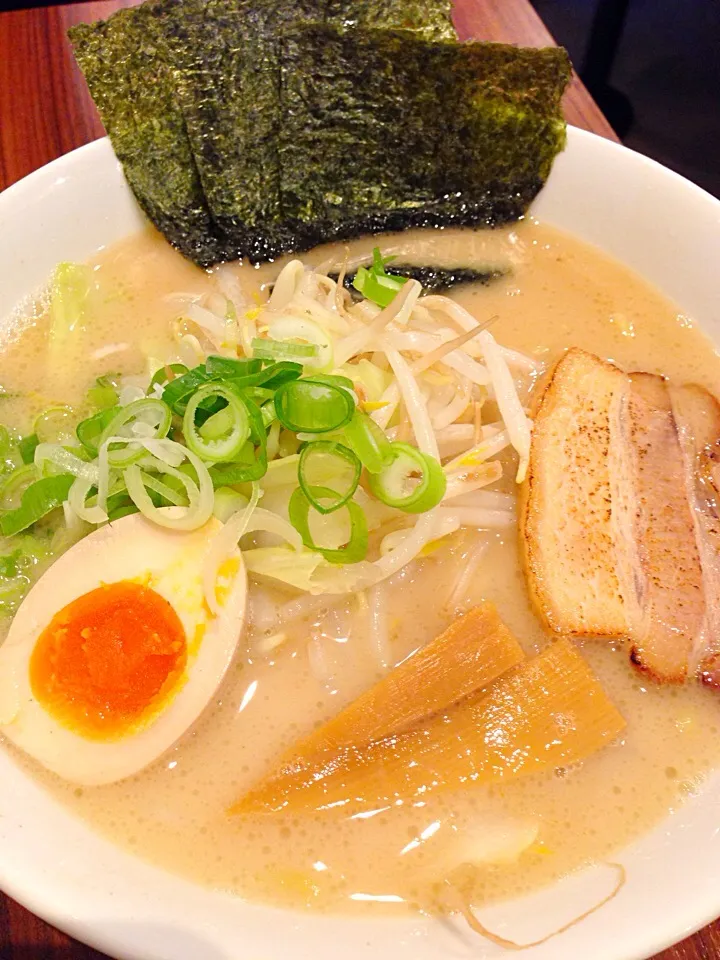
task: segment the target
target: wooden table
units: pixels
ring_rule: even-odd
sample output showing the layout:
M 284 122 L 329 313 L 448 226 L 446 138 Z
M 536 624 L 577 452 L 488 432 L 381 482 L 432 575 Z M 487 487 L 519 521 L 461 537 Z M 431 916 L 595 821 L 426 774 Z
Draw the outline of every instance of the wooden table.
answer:
M 0 14 L 0 190 L 68 151 L 103 135 L 103 129 L 64 35 L 69 25 L 106 17 L 118 8 L 133 5 L 133 0 L 106 0 Z M 103 960 L 102 955 L 64 936 L 0 893 L 0 960 Z M 472 37 L 538 46 L 554 42 L 527 0 L 456 0 L 456 24 L 462 38 Z M 565 99 L 565 114 L 570 123 L 614 139 L 615 134 L 580 82 L 575 79 Z M 720 957 L 720 921 L 661 955 L 656 960 L 713 960 Z

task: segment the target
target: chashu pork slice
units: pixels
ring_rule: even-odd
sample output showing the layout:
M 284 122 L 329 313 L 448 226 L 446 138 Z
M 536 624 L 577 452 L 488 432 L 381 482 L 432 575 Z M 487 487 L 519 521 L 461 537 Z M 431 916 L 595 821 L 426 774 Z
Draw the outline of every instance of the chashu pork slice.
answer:
M 613 476 L 613 507 L 616 524 L 617 567 L 628 620 L 628 635 L 632 643 L 632 660 L 659 682 L 683 682 L 693 671 L 691 665 L 696 647 L 701 641 L 705 626 L 705 591 L 694 515 L 688 498 L 685 462 L 667 383 L 661 376 L 641 372 L 630 376 L 630 389 L 624 398 L 620 414 L 620 431 L 624 442 L 613 449 L 620 452 L 619 461 L 610 465 Z
M 692 667 L 702 681 L 713 686 L 720 686 L 720 404 L 714 396 L 702 387 L 692 384 L 670 388 L 670 396 L 684 462 L 687 492 L 692 511 L 703 574 L 706 605 L 705 630 L 695 650 Z
M 616 561 L 614 521 L 611 500 L 612 482 L 610 449 L 629 386 L 628 377 L 614 365 L 580 349 L 572 348 L 557 363 L 535 401 L 532 413 L 534 422 L 528 474 L 520 492 L 520 540 L 532 601 L 543 620 L 554 631 L 565 634 L 601 637 L 626 635 L 627 619 Z

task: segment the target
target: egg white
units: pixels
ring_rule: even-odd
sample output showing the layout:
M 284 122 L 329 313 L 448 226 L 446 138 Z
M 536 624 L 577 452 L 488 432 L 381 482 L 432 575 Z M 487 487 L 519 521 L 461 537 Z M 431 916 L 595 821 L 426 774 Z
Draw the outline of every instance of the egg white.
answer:
M 143 769 L 171 747 L 192 725 L 214 695 L 233 658 L 244 623 L 247 601 L 247 576 L 239 549 L 229 557 L 237 561 L 237 571 L 222 585 L 224 596 L 218 616 L 211 615 L 203 599 L 202 567 L 213 537 L 223 526 L 214 518 L 197 531 L 179 532 L 159 527 L 138 514 L 120 519 L 90 534 L 59 558 L 31 589 L 16 614 L 5 642 L 0 649 L 0 732 L 58 776 L 81 785 L 98 785 L 123 779 Z M 29 673 L 30 659 L 37 640 L 54 615 L 73 600 L 102 585 L 124 580 L 143 580 L 173 606 L 186 632 L 188 654 L 185 683 L 143 727 L 117 740 L 101 741 L 88 739 L 61 725 L 33 696 Z

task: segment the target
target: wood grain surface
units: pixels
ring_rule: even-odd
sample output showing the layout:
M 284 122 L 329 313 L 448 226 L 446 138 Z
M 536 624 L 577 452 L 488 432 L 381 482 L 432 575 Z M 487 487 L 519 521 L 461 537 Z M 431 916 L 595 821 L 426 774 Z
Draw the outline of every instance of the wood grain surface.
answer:
M 61 155 L 101 136 L 104 132 L 66 38 L 67 28 L 75 23 L 103 18 L 121 7 L 133 5 L 134 0 L 105 0 L 0 14 L 0 190 Z M 37 918 L 0 893 L 0 960 L 104 960 L 104 955 L 74 941 Z M 554 42 L 527 0 L 455 0 L 455 20 L 462 39 L 470 37 L 537 46 Z M 616 140 L 614 133 L 578 79 L 574 79 L 563 104 L 568 122 Z M 675 947 L 660 954 L 655 960 L 718 960 L 720 956 L 720 923 L 716 923 Z

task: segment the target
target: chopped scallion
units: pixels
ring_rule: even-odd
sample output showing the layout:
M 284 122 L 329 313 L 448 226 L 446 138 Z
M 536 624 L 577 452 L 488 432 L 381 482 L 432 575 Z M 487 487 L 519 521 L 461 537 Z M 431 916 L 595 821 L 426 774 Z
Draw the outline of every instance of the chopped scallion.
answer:
M 208 376 L 214 379 L 235 379 L 253 375 L 261 370 L 262 364 L 254 359 L 241 359 L 225 357 L 217 355 L 211 355 L 206 359 L 205 368 Z
M 357 489 L 362 468 L 360 461 L 353 451 L 335 441 L 321 440 L 307 443 L 301 451 L 298 467 L 298 478 L 300 486 L 313 508 L 322 514 L 328 514 L 342 507 L 353 495 Z M 332 496 L 314 497 L 313 489 L 330 489 L 329 483 L 332 487 Z
M 12 536 L 24 530 L 45 516 L 64 502 L 75 479 L 72 475 L 56 475 L 56 476 L 41 478 L 30 485 L 23 493 L 21 503 L 19 507 L 0 516 L 0 531 L 3 536 Z
M 390 461 L 378 474 L 369 474 L 368 481 L 372 493 L 385 504 L 408 513 L 419 513 L 429 511 L 442 500 L 446 489 L 446 477 L 439 462 L 406 443 L 395 442 L 390 445 Z
M 37 435 L 39 442 L 66 442 L 72 438 L 73 434 L 72 424 L 73 412 L 69 406 L 63 405 L 57 405 L 47 409 L 37 416 L 34 423 L 33 432 Z
M 37 473 L 34 463 L 22 465 L 18 467 L 5 477 L 0 485 L 0 509 L 11 510 L 19 506 L 22 492 L 37 479 Z
M 383 431 L 373 419 L 364 412 L 356 410 L 351 420 L 344 428 L 343 433 L 349 447 L 353 450 L 370 474 L 379 474 L 392 458 L 391 444 Z
M 162 400 L 150 397 L 144 397 L 121 407 L 103 430 L 99 438 L 98 449 L 111 438 L 127 438 L 128 442 L 122 445 L 111 444 L 108 453 L 108 463 L 114 468 L 122 468 L 136 462 L 144 455 L 144 449 L 136 440 L 143 439 L 161 439 L 167 436 L 172 422 L 172 414 L 170 408 Z M 138 430 L 142 425 L 143 431 Z
M 118 406 L 114 406 L 102 410 L 79 423 L 76 428 L 76 435 L 81 444 L 95 457 L 98 453 L 100 438 L 104 430 L 122 408 Z
M 158 369 L 153 376 L 150 381 L 147 393 L 150 394 L 156 385 L 161 386 L 189 372 L 189 368 L 184 363 L 170 363 Z
M 18 447 L 23 464 L 32 464 L 34 460 L 35 450 L 40 442 L 37 433 L 33 433 L 20 439 L 18 443 Z
M 285 384 L 276 391 L 274 404 L 277 416 L 280 421 L 287 429 L 298 432 L 324 433 L 338 429 L 349 422 L 355 409 L 354 399 L 347 390 L 334 384 L 323 382 L 314 378 L 298 380 Z
M 343 506 L 347 510 L 350 530 L 349 538 L 345 544 L 334 548 L 319 546 L 313 539 L 310 528 L 310 511 L 314 509 L 303 490 L 298 486 L 291 496 L 288 509 L 290 522 L 300 534 L 306 547 L 321 554 L 329 562 L 335 564 L 350 564 L 362 561 L 368 553 L 368 530 L 366 518 L 361 506 L 349 499 Z M 321 486 L 311 488 L 315 500 L 325 499 L 332 501 L 336 496 L 334 491 Z
M 390 304 L 403 285 L 407 282 L 407 278 L 394 276 L 386 272 L 385 265 L 390 258 L 383 259 L 379 247 L 373 249 L 373 262 L 371 268 L 361 267 L 357 270 L 353 283 L 354 288 L 367 299 L 384 308 Z
M 193 394 L 187 404 L 183 420 L 183 431 L 188 448 L 202 459 L 211 462 L 232 462 L 238 460 L 243 449 L 250 436 L 250 418 L 245 401 L 230 385 L 218 382 L 204 385 Z M 196 415 L 202 402 L 212 399 L 220 399 L 226 401 L 226 406 L 210 417 L 199 428 L 196 422 Z
M 261 338 L 254 338 L 251 343 L 254 357 L 259 358 L 267 358 L 275 360 L 304 360 L 317 357 L 319 349 L 316 345 L 296 343 L 291 341 L 279 341 Z
M 95 386 L 90 388 L 87 393 L 87 397 L 88 401 L 92 406 L 102 410 L 117 405 L 119 396 L 117 386 L 120 379 L 120 375 L 107 374 L 96 378 Z

